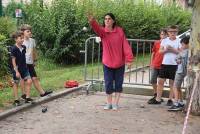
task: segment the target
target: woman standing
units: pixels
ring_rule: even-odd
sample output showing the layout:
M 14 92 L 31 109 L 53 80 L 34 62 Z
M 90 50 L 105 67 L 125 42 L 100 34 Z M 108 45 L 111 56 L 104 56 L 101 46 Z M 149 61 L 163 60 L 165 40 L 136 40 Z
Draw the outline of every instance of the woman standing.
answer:
M 105 13 L 103 25 L 101 27 L 92 15 L 88 15 L 88 19 L 90 24 L 92 28 L 98 36 L 100 36 L 102 42 L 103 50 L 103 57 L 102 59 L 104 72 L 105 88 L 107 96 L 107 105 L 103 108 L 106 110 L 110 109 L 117 110 L 121 92 L 122 92 L 122 86 L 124 78 L 125 65 L 126 63 L 129 69 L 131 68 L 131 62 L 133 61 L 133 57 L 132 50 L 121 27 L 117 26 L 116 27 L 116 23 L 115 16 L 111 13 L 107 13 L 106 15 Z M 115 93 L 115 96 L 113 101 L 112 99 L 112 94 Z

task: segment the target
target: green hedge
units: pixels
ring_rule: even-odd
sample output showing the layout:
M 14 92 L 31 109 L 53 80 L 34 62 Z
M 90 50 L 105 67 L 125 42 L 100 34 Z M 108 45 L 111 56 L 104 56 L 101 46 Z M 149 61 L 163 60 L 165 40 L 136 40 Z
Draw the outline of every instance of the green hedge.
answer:
M 5 17 L 0 17 L 0 64 L 1 62 L 0 67 L 0 77 L 4 75 L 8 72 L 8 57 L 9 59 L 7 48 L 8 45 L 12 45 L 12 42 L 8 39 L 10 38 L 10 34 L 15 31 L 16 31 L 16 25 L 15 20 L 11 19 L 13 18 Z
M 79 63 L 82 59 L 79 50 L 84 49 L 84 42 L 90 35 L 95 34 L 91 30 L 86 33 L 80 31 L 85 26 L 89 27 L 86 16 L 86 12 L 90 11 L 94 13 L 98 21 L 102 23 L 103 19 L 103 15 L 108 12 L 114 13 L 117 19 L 118 24 L 123 27 L 125 31 L 128 38 L 153 39 L 159 39 L 159 29 L 165 27 L 169 25 L 180 25 L 180 32 L 186 31 L 190 26 L 191 12 L 183 10 L 175 6 L 160 6 L 155 4 L 149 3 L 144 4 L 143 2 L 135 4 L 135 1 L 131 0 L 117 0 L 113 1 L 109 0 L 82 0 L 78 2 L 75 0 L 54 0 L 53 4 L 41 6 L 41 0 L 32 0 L 29 5 L 23 5 L 22 9 L 23 9 L 25 20 L 24 18 L 25 23 L 28 23 L 33 26 L 33 33 L 34 37 L 37 41 L 38 46 L 44 56 L 50 58 L 59 63 Z

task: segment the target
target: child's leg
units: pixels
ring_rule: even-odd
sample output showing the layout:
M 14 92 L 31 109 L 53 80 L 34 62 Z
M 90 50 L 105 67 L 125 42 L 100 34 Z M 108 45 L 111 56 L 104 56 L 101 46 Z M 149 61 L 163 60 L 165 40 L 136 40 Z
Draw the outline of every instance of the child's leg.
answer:
M 37 77 L 32 77 L 32 79 L 34 86 L 36 89 L 41 95 L 45 93 L 45 92 L 41 86 L 39 80 L 38 81 Z
M 160 102 L 161 100 L 162 95 L 163 91 L 163 90 L 165 79 L 161 78 L 159 78 L 158 83 L 157 91 L 157 95 L 156 100 Z
M 159 70 L 154 68 L 152 68 L 151 72 L 151 76 L 150 83 L 152 84 L 154 95 L 157 93 L 157 81 Z
M 15 100 L 18 100 L 18 84 L 17 83 L 13 83 L 13 93 Z
M 30 91 L 32 83 L 32 81 L 29 77 L 26 81 L 25 79 L 25 84 L 26 94 L 26 98 L 30 98 Z
M 172 100 L 174 96 L 174 92 L 173 88 L 174 80 L 169 79 L 169 84 L 170 88 L 169 99 Z
M 40 94 L 41 95 L 45 93 L 45 92 L 41 86 L 39 80 L 38 80 L 36 72 L 33 64 L 27 64 L 29 71 L 29 73 L 30 75 L 35 88 L 36 88 L 36 89 Z
M 25 83 L 23 79 L 21 79 L 20 82 L 21 91 L 23 95 L 26 94 L 25 89 Z
M 178 88 L 174 87 L 174 102 L 178 102 L 180 92 L 179 94 L 179 92 Z
M 181 88 L 179 90 L 179 99 L 178 97 L 179 101 L 181 101 L 182 103 L 183 99 L 183 94 Z

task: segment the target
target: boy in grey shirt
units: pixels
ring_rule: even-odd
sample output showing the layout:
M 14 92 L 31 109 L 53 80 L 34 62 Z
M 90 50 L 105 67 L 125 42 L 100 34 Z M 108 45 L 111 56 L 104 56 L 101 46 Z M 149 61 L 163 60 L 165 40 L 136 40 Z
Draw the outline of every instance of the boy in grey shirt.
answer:
M 44 91 L 40 84 L 39 79 L 38 81 L 37 75 L 35 69 L 35 64 L 36 60 L 35 57 L 36 45 L 35 40 L 31 38 L 32 34 L 31 30 L 31 26 L 26 24 L 24 24 L 21 28 L 21 30 L 24 34 L 24 40 L 23 45 L 26 46 L 26 62 L 31 78 L 33 82 L 34 86 L 40 94 L 41 97 L 45 96 L 52 93 L 52 91 Z M 24 89 L 24 88 L 22 83 L 21 89 L 22 87 L 22 93 Z M 27 96 L 23 95 L 22 94 L 22 98 L 24 98 Z
M 178 111 L 183 109 L 184 103 L 183 105 L 182 95 L 181 86 L 187 73 L 187 63 L 188 59 L 189 45 L 189 37 L 186 37 L 182 39 L 181 42 L 182 45 L 181 50 L 177 57 L 176 61 L 177 61 L 178 66 L 175 77 L 174 84 L 174 104 L 167 110 L 170 111 Z

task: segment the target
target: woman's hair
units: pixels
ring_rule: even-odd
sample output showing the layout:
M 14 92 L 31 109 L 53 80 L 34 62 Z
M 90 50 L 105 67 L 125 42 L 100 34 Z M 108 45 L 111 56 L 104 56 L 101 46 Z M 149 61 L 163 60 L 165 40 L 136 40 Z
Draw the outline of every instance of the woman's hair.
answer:
M 104 20 L 106 15 L 107 17 L 107 15 L 111 17 L 114 22 L 112 27 L 113 29 L 116 25 L 116 21 L 115 16 L 111 13 L 106 13 L 104 16 Z M 105 22 L 103 20 L 103 27 L 105 27 Z

